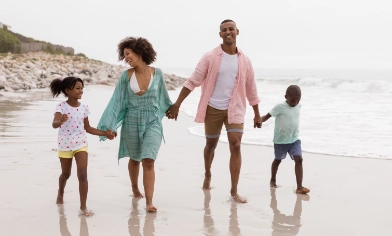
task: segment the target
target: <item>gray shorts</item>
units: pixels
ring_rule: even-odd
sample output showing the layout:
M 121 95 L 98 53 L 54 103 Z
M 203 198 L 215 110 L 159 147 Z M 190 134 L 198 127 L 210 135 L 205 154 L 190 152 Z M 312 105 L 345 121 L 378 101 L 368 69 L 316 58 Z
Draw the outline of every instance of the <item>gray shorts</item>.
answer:
M 294 156 L 301 156 L 302 158 L 301 140 L 298 139 L 298 140 L 293 143 L 289 144 L 274 144 L 274 148 L 275 158 L 277 160 L 282 160 L 286 158 L 287 153 L 289 154 L 292 160 L 294 160 Z

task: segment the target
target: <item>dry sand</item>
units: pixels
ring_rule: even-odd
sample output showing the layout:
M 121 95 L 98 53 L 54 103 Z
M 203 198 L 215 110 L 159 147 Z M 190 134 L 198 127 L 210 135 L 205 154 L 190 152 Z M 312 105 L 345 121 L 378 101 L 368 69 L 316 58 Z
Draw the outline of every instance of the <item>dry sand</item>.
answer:
M 295 194 L 294 162 L 289 159 L 284 160 L 279 169 L 277 181 L 280 186 L 277 190 L 269 188 L 270 166 L 273 159 L 273 148 L 246 144 L 242 146 L 243 162 L 238 192 L 247 198 L 249 203 L 241 205 L 230 200 L 229 150 L 227 143 L 219 143 L 213 164 L 212 191 L 201 190 L 204 170 L 203 156 L 204 138 L 190 135 L 187 129 L 194 125 L 193 118 L 181 113 L 177 122 L 164 118 L 164 132 L 166 143 L 162 145 L 156 163 L 156 179 L 154 203 L 158 208 L 157 214 L 146 213 L 144 200 L 133 200 L 127 168 L 128 159 L 117 160 L 118 140 L 99 142 L 97 136 L 89 136 L 89 184 L 88 207 L 96 213 L 90 218 L 78 216 L 79 200 L 76 172 L 75 167 L 65 189 L 65 202 L 62 207 L 55 204 L 60 166 L 55 150 L 57 131 L 51 128 L 52 115 L 56 104 L 64 99 L 38 100 L 14 103 L 0 101 L 0 235 L 177 235 L 356 235 L 391 235 L 392 229 L 391 178 L 392 161 L 361 158 L 352 158 L 304 153 L 304 185 L 312 190 L 308 196 Z M 88 103 L 91 110 L 90 123 L 96 126 L 113 88 L 102 86 L 88 86 L 85 90 L 83 102 Z M 142 178 L 138 179 L 142 187 Z

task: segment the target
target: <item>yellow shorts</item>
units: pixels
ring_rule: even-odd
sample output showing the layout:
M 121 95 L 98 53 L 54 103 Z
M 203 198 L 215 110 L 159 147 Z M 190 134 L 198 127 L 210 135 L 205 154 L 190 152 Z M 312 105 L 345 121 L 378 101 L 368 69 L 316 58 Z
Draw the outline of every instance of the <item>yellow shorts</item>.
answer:
M 77 150 L 73 151 L 58 151 L 58 157 L 61 158 L 72 158 L 74 157 L 76 153 L 83 151 L 84 151 L 88 153 L 88 147 L 86 146 L 83 147 Z

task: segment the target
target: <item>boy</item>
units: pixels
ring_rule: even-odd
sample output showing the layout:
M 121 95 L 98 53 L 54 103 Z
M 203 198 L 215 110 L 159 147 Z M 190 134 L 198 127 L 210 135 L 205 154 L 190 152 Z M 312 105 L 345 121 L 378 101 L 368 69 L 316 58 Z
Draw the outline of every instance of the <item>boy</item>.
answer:
M 301 90 L 299 86 L 295 85 L 291 85 L 287 88 L 285 97 L 286 101 L 277 105 L 268 113 L 262 117 L 262 122 L 267 121 L 271 116 L 275 117 L 274 138 L 273 137 L 275 158 L 271 167 L 271 175 L 270 186 L 277 188 L 276 181 L 276 176 L 279 165 L 289 152 L 290 157 L 295 161 L 295 170 L 297 186 L 296 193 L 301 194 L 307 194 L 310 190 L 302 186 L 303 173 L 301 141 L 298 139 L 299 133 L 299 121 L 301 105 L 299 103 L 301 96 Z

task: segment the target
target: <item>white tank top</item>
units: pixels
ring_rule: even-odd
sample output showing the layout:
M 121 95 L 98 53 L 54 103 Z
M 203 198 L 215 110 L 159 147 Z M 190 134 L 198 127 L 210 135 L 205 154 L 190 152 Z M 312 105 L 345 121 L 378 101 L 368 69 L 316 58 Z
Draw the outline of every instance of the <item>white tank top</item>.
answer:
M 211 107 L 221 110 L 227 110 L 232 97 L 233 92 L 238 74 L 238 54 L 230 55 L 224 52 L 223 51 L 223 55 L 218 75 L 214 89 L 211 97 L 209 103 Z
M 131 90 L 135 93 L 141 92 L 145 92 L 145 90 L 140 90 L 140 88 L 136 78 L 135 71 L 132 74 L 132 75 L 130 79 L 130 86 Z M 150 88 L 151 85 L 153 80 L 153 76 L 151 73 L 151 77 L 148 88 Z

